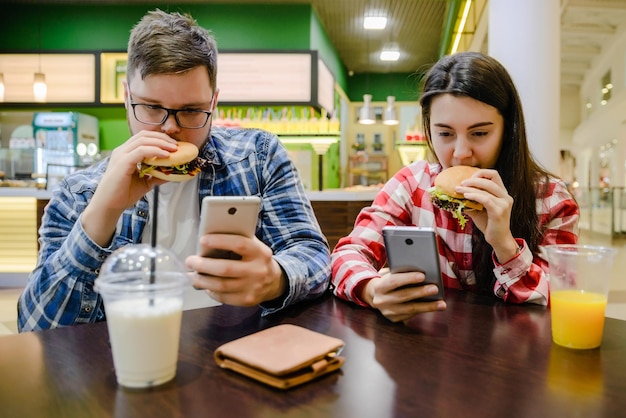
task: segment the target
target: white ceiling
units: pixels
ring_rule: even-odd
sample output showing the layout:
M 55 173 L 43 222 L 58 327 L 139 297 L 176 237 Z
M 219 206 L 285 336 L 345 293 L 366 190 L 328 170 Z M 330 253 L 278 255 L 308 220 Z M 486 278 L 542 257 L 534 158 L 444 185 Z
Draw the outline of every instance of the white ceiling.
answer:
M 604 45 L 609 44 L 611 39 L 626 28 L 626 0 L 561 0 L 561 85 L 579 86 L 587 70 L 591 68 L 593 62 L 600 54 Z

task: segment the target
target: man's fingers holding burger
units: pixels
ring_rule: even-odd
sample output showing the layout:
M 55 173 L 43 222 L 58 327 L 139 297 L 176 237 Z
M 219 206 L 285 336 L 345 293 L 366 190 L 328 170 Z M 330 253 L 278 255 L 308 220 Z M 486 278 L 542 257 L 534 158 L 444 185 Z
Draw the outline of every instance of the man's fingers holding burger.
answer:
M 127 141 L 119 147 L 114 150 L 112 154 L 112 159 L 119 160 L 126 159 L 129 163 L 136 164 L 146 158 L 151 157 L 166 158 L 171 152 L 175 152 L 178 148 L 177 141 L 162 133 L 147 131 L 142 131 L 133 136 Z
M 191 180 L 194 176 L 198 174 L 207 163 L 204 159 L 198 157 L 199 151 L 197 147 L 193 144 L 188 142 L 179 142 L 177 145 L 177 150 L 169 153 L 167 157 L 160 158 L 154 157 L 144 158 L 141 163 L 137 168 L 141 176 L 150 176 L 169 181 L 175 181 L 179 182 Z

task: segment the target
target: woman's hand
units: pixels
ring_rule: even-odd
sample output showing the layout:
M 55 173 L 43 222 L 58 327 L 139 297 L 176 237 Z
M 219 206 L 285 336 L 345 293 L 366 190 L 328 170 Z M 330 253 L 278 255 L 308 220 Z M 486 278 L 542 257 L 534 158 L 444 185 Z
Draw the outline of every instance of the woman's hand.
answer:
M 380 271 L 381 277 L 369 280 L 363 289 L 363 299 L 371 306 L 377 309 L 388 319 L 393 322 L 405 321 L 420 313 L 445 310 L 446 306 L 445 301 L 419 301 L 424 297 L 436 295 L 438 291 L 437 286 L 431 284 L 423 285 L 426 276 L 420 272 L 412 272 L 391 274 L 386 267 Z
M 463 181 L 461 186 L 457 187 L 456 191 L 463 194 L 466 198 L 480 203 L 484 206 L 484 211 L 469 211 L 465 213 L 483 233 L 487 242 L 493 247 L 497 258 L 500 262 L 506 262 L 515 256 L 518 252 L 518 245 L 514 239 L 510 227 L 513 199 L 508 193 L 498 172 L 491 169 L 481 169 L 473 175 L 470 179 Z

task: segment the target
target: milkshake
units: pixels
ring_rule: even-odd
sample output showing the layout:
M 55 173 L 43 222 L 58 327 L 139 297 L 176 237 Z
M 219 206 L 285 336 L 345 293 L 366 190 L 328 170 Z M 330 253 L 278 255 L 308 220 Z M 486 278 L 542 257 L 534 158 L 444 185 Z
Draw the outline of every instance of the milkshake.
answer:
M 182 298 L 156 298 L 151 301 L 144 299 L 137 299 L 117 300 L 107 305 L 106 312 L 114 364 L 118 383 L 124 386 L 134 388 L 155 386 L 166 382 L 175 377 L 178 354 L 180 329 L 182 314 Z
M 173 379 L 176 374 L 183 304 L 183 292 L 188 280 L 185 268 L 175 255 L 168 250 L 143 244 L 125 246 L 113 253 L 104 263 L 99 276 L 95 281 L 94 289 L 102 295 L 111 345 L 113 362 L 118 384 L 131 388 L 145 388 L 159 385 Z

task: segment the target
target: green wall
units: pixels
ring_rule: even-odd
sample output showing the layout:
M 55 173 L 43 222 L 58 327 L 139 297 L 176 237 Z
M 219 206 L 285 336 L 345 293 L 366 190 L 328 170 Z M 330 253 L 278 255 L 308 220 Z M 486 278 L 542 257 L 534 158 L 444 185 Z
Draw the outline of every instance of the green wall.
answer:
M 33 4 L 4 6 L 0 13 L 0 49 L 5 52 L 18 51 L 35 51 L 39 50 L 38 27 L 41 27 L 41 51 L 70 50 L 82 51 L 89 50 L 126 50 L 129 32 L 133 25 L 148 11 L 158 7 L 158 3 L 150 6 L 126 5 L 69 5 Z M 306 4 L 276 5 L 189 4 L 172 7 L 161 5 L 164 10 L 188 12 L 203 26 L 211 30 L 221 50 L 318 50 L 345 91 L 345 69 L 311 6 Z
M 416 102 L 419 98 L 420 84 L 423 73 L 399 73 L 377 74 L 355 74 L 349 78 L 348 83 L 349 88 L 347 94 L 351 101 L 359 102 L 363 100 L 363 95 L 367 93 L 372 94 L 372 101 L 385 101 L 387 96 L 391 95 L 396 97 L 396 101 L 412 101 Z
M 345 92 L 347 89 L 347 83 L 345 66 L 341 61 L 338 54 L 320 21 L 315 11 L 311 14 L 310 26 L 311 42 L 310 40 L 311 50 L 317 50 L 329 69 L 335 76 L 335 81 Z

